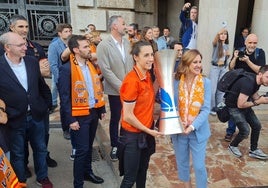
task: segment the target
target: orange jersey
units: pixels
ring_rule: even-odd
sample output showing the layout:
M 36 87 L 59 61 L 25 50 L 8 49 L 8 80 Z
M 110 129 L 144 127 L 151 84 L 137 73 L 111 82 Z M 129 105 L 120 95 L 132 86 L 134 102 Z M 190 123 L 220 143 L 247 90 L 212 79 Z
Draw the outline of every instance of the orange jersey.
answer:
M 91 53 L 96 53 L 96 45 L 92 43 L 90 43 L 90 49 Z
M 142 75 L 142 73 L 138 70 L 136 66 L 134 66 L 134 70 L 133 70 L 127 74 L 122 84 L 120 91 L 120 98 L 122 102 L 136 102 L 134 110 L 134 114 L 141 123 L 145 126 L 149 128 L 151 128 L 153 121 L 153 111 L 155 99 L 153 86 L 149 71 L 146 74 L 146 76 Z M 130 132 L 141 132 L 141 131 L 123 120 L 125 118 L 122 118 L 122 127 L 126 130 Z M 122 112 L 122 117 L 124 117 L 123 110 Z

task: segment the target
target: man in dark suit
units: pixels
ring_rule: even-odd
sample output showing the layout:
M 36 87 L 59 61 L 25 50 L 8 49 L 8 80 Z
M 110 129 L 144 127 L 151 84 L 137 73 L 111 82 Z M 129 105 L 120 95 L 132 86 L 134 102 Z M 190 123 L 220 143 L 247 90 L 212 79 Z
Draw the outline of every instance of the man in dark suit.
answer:
M 26 133 L 29 137 L 29 140 L 33 150 L 35 169 L 37 179 L 37 183 L 43 187 L 49 188 L 54 187 L 47 176 L 47 165 L 46 161 L 47 151 L 45 141 L 45 135 L 44 116 L 52 105 L 52 100 L 50 90 L 41 75 L 38 62 L 35 57 L 25 56 L 27 48 L 26 41 L 19 35 L 13 32 L 4 33 L 0 38 L 0 42 L 5 50 L 5 54 L 0 57 L 0 98 L 4 100 L 6 104 L 6 111 L 8 115 L 8 120 L 7 125 L 10 130 L 10 160 L 16 174 L 18 176 L 19 182 L 25 183 L 26 181 L 24 159 L 25 153 L 24 148 Z
M 29 31 L 29 24 L 27 20 L 24 16 L 20 15 L 13 15 L 10 19 L 10 31 L 11 31 L 18 34 L 26 40 L 27 44 L 27 46 L 26 55 L 35 57 L 38 60 L 40 68 L 41 74 L 42 74 L 42 68 L 46 68 L 49 67 L 49 62 L 47 61 L 47 57 L 45 52 L 42 46 L 39 44 L 30 40 L 27 38 Z M 49 136 L 49 112 L 48 112 L 45 118 L 45 137 L 46 145 L 48 148 Z M 26 156 L 25 155 L 26 176 L 28 178 L 32 176 L 32 174 L 29 168 L 27 167 L 28 163 L 29 150 L 28 147 L 28 141 L 25 146 Z M 57 166 L 57 162 L 53 159 L 50 156 L 50 152 L 48 152 L 46 159 L 48 167 L 55 167 Z M 0 48 L 0 55 L 4 55 L 4 52 L 1 52 L 1 46 Z M 46 75 L 42 75 L 43 77 L 48 76 Z
M 73 172 L 74 180 L 73 184 L 75 188 L 82 188 L 84 183 L 83 181 L 90 181 L 96 184 L 100 184 L 104 182 L 102 178 L 95 175 L 92 168 L 92 148 L 98 124 L 98 118 L 102 119 L 106 113 L 102 85 L 97 71 L 94 64 L 89 61 L 91 54 L 88 41 L 85 36 L 78 35 L 74 35 L 69 38 L 68 46 L 71 52 L 70 57 L 70 61 L 66 63 L 59 68 L 59 74 L 58 85 L 61 109 L 66 119 L 66 123 L 68 124 L 71 131 L 71 140 L 73 148 L 76 149 L 74 160 Z

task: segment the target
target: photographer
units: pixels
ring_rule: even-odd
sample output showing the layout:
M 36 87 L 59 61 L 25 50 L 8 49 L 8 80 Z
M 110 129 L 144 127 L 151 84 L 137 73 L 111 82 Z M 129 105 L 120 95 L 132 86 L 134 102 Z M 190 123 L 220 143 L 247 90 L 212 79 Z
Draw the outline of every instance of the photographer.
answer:
M 265 57 L 265 53 L 262 49 L 258 48 L 257 47 L 258 39 L 256 35 L 257 34 L 249 34 L 246 39 L 245 42 L 245 49 L 237 50 L 235 50 L 232 58 L 229 64 L 229 68 L 230 70 L 234 69 L 243 68 L 245 71 L 257 74 L 259 71 L 260 67 L 265 65 L 266 64 Z M 234 133 L 236 129 L 236 125 L 231 121 L 228 122 L 228 127 L 226 130 L 225 140 L 229 142 L 231 141 Z
M 245 41 L 245 49 L 240 50 L 235 50 L 231 61 L 229 65 L 230 70 L 233 69 L 243 68 L 245 71 L 250 72 L 257 74 L 261 66 L 265 65 L 266 64 L 265 57 L 265 53 L 262 49 L 258 48 L 257 47 L 258 39 L 256 35 L 254 34 L 249 34 Z
M 188 2 L 189 3 L 185 3 L 184 6 L 183 6 L 179 17 L 181 22 L 180 37 L 181 42 L 182 42 L 185 49 L 196 49 L 197 43 L 197 24 L 198 12 L 198 8 L 195 6 L 190 6 L 192 5 Z M 187 18 L 187 12 L 190 11 L 190 18 Z

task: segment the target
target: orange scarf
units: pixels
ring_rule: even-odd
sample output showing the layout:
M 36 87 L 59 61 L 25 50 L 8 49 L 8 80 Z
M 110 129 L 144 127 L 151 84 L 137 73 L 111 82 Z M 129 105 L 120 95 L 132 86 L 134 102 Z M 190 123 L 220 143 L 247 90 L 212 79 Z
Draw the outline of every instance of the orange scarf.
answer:
M 3 150 L 0 147 L 0 187 L 15 188 L 26 188 L 26 183 L 21 183 L 19 182 L 17 177 L 9 161 L 5 155 L 4 154 Z
M 201 74 L 197 76 L 194 79 L 190 93 L 188 91 L 187 85 L 185 81 L 185 76 L 183 75 L 181 76 L 179 86 L 179 95 L 178 99 L 179 113 L 182 120 L 182 122 L 186 123 L 186 125 L 191 125 L 194 120 L 199 113 L 202 105 L 203 105 L 204 101 L 204 84 L 203 77 Z
M 94 91 L 95 105 L 96 106 L 90 107 L 89 104 L 89 95 L 84 77 L 80 67 L 76 59 L 75 58 L 74 54 L 70 54 L 71 72 L 71 79 L 72 83 L 71 87 L 72 97 L 72 116 L 78 116 L 89 115 L 90 113 L 89 109 L 92 108 L 97 108 L 105 105 L 105 103 L 103 95 L 103 90 L 101 82 L 98 74 L 94 66 L 91 62 L 87 61 L 86 64 L 89 69 L 89 70 L 91 77 Z

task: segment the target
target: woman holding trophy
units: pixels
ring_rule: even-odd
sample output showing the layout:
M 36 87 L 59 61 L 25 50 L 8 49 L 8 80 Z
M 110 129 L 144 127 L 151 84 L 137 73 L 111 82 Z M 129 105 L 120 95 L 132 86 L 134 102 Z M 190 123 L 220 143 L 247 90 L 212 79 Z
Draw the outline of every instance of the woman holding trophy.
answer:
M 135 43 L 132 49 L 131 53 L 135 62 L 133 70 L 128 73 L 123 81 L 120 91 L 120 97 L 122 104 L 121 125 L 118 154 L 120 175 L 124 175 L 120 188 L 131 188 L 136 182 L 136 187 L 140 188 L 144 188 L 146 184 L 146 178 L 150 157 L 155 151 L 155 142 L 154 137 L 163 134 L 153 129 L 154 127 L 153 110 L 155 99 L 153 85 L 149 71 L 151 69 L 154 62 L 154 55 L 152 47 L 150 43 L 146 41 L 140 41 Z
M 171 135 L 172 141 L 174 147 L 178 171 L 178 176 L 180 180 L 184 182 L 185 188 L 191 188 L 190 171 L 190 152 L 191 156 L 196 179 L 196 188 L 207 188 L 207 173 L 205 164 L 206 150 L 207 142 L 210 136 L 210 129 L 208 119 L 210 111 L 211 91 L 211 85 L 210 80 L 202 75 L 202 63 L 201 65 L 202 56 L 198 50 L 189 50 L 183 54 L 181 61 L 175 74 L 174 87 L 174 99 L 177 106 L 183 127 L 183 133 Z

